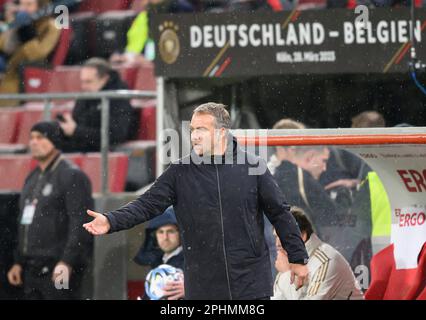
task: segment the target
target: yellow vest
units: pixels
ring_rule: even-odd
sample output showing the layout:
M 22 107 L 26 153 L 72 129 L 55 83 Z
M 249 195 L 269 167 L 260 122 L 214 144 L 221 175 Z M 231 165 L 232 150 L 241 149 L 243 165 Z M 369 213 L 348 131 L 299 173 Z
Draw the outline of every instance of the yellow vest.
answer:
M 390 236 L 391 232 L 391 209 L 388 197 L 385 189 L 379 177 L 376 172 L 369 172 L 368 177 L 370 193 L 371 212 L 372 222 L 372 236 L 375 237 L 386 236 Z

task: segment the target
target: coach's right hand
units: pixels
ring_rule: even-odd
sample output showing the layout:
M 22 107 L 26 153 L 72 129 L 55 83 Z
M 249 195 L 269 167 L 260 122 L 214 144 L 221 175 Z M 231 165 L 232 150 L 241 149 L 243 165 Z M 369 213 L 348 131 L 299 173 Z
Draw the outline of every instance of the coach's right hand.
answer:
M 89 210 L 87 210 L 88 215 L 89 215 L 95 218 L 89 223 L 84 224 L 83 227 L 90 233 L 94 235 L 100 235 L 108 233 L 110 229 L 110 224 L 108 220 L 103 214 L 99 213 Z
M 14 286 L 19 286 L 23 284 L 22 277 L 22 269 L 21 265 L 15 263 L 9 271 L 7 275 L 9 283 Z

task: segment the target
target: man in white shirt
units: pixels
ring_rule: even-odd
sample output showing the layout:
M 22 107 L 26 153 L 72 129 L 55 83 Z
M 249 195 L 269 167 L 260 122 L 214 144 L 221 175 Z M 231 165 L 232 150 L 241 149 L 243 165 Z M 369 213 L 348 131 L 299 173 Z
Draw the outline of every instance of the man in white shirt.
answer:
M 281 245 L 279 238 L 276 236 L 277 256 L 275 264 L 278 273 L 274 285 L 274 293 L 273 300 L 361 300 L 364 298 L 359 285 L 352 271 L 350 266 L 343 256 L 335 249 L 326 243 L 322 242 L 313 231 L 312 224 L 304 213 L 302 209 L 293 206 L 291 211 L 299 226 L 309 257 L 309 261 L 307 265 L 309 270 L 309 275 L 307 283 L 297 291 L 292 283 L 291 274 L 287 254 Z

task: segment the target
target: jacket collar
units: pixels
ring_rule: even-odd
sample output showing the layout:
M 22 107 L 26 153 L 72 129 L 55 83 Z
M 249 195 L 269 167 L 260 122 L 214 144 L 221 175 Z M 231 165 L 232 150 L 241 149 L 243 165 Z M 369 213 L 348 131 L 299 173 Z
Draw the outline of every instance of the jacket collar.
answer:
M 311 257 L 314 252 L 319 246 L 323 244 L 323 243 L 318 237 L 315 233 L 312 233 L 309 240 L 305 243 L 305 246 L 308 253 L 308 256 Z
M 180 246 L 177 248 L 172 252 L 168 254 L 164 254 L 162 260 L 164 264 L 168 264 L 166 263 L 172 258 L 178 255 L 183 251 L 183 247 L 181 246 Z
M 230 133 L 228 133 L 227 142 L 227 146 L 224 155 L 217 155 L 206 157 L 197 155 L 192 148 L 191 152 L 191 161 L 196 164 L 227 164 L 236 163 L 238 153 L 242 151 L 238 143 L 236 138 Z

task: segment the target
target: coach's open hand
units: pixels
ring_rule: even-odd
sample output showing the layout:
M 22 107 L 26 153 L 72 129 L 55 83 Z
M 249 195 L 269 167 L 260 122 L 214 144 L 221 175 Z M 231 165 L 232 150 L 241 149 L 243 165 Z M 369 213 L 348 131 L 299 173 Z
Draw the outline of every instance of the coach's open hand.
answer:
M 110 225 L 108 220 L 103 214 L 99 213 L 89 210 L 87 210 L 88 215 L 94 217 L 94 220 L 89 223 L 84 224 L 83 227 L 90 233 L 94 235 L 100 235 L 108 233 L 110 229 Z
M 292 285 L 294 282 L 297 291 L 299 289 L 307 282 L 309 273 L 308 267 L 306 265 L 298 264 L 290 264 L 291 276 L 291 281 Z

